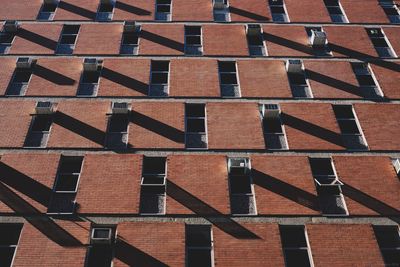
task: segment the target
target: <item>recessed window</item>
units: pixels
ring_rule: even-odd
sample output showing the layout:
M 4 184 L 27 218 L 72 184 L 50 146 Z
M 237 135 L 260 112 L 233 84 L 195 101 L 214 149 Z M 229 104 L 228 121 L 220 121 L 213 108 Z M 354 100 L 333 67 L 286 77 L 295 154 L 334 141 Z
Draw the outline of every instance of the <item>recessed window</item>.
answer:
M 106 141 L 106 148 L 117 149 L 124 149 L 127 147 L 128 139 L 128 129 L 130 113 L 129 107 L 128 103 L 121 103 L 113 102 L 112 105 L 113 113 L 109 117 L 107 130 Z
M 21 232 L 23 226 L 22 224 L 6 223 L 0 223 L 0 265 L 3 267 L 11 267 L 12 265 L 15 254 L 18 244 Z
M 8 20 L 4 22 L 2 31 L 0 33 L 0 54 L 8 54 L 12 44 L 19 28 L 19 25 L 18 21 L 12 20 Z
M 167 168 L 166 163 L 166 157 L 143 157 L 143 166 L 141 184 L 140 211 L 141 214 L 165 214 L 166 183 L 166 172 Z
M 186 25 L 185 28 L 185 54 L 188 55 L 202 55 L 203 51 L 202 40 L 202 30 L 201 26 L 190 26 Z
M 191 149 L 207 149 L 207 141 L 206 118 L 206 109 L 204 104 L 185 104 L 185 123 L 186 127 L 185 136 L 185 142 L 186 148 Z
M 272 16 L 273 21 L 276 22 L 289 22 L 289 20 L 286 9 L 285 5 L 284 0 L 269 0 L 269 4 Z
M 218 61 L 219 76 L 220 80 L 221 96 L 224 97 L 240 97 L 241 95 L 240 89 L 237 72 L 236 62 L 234 61 Z
M 111 21 L 113 16 L 114 8 L 115 4 L 115 0 L 100 0 L 96 16 L 96 20 L 99 21 Z
M 90 244 L 87 250 L 87 260 L 86 267 L 112 267 L 112 263 L 114 251 L 114 247 L 116 231 L 115 226 L 107 226 L 97 225 L 92 227 L 91 232 Z
M 93 97 L 97 96 L 99 82 L 101 74 L 102 67 L 103 61 L 99 59 L 93 58 L 85 58 L 83 64 L 83 70 L 81 75 L 80 82 L 78 87 L 77 96 L 82 97 Z
M 214 21 L 217 22 L 228 22 L 230 21 L 229 4 L 228 0 L 213 0 L 213 11 Z
M 393 0 L 380 0 L 379 2 L 383 9 L 385 13 L 389 19 L 391 23 L 396 24 L 400 23 L 400 12 L 398 7 L 394 2 Z
M 353 71 L 355 75 L 359 85 L 362 95 L 366 98 L 381 98 L 383 97 L 383 93 L 368 63 L 351 63 Z
M 280 110 L 279 105 L 275 104 L 267 104 L 261 106 L 261 110 L 262 120 L 263 125 L 264 137 L 266 144 L 267 149 L 274 150 L 283 150 L 288 149 L 288 145 L 282 123 L 280 114 L 281 114 Z
M 124 31 L 122 37 L 121 43 L 120 54 L 129 55 L 138 55 L 139 45 L 139 39 L 141 30 L 141 26 L 140 25 L 136 25 L 135 22 L 127 21 L 129 22 L 125 22 L 124 27 Z
M 149 96 L 158 97 L 164 97 L 168 96 L 169 92 L 169 76 L 170 62 L 168 61 L 160 61 L 152 60 L 151 63 L 151 77 L 149 91 Z
M 288 60 L 286 63 L 286 68 L 290 85 L 293 97 L 300 98 L 313 98 L 313 95 L 308 81 L 306 78 L 304 70 L 303 62 L 300 60 Z
M 400 238 L 399 227 L 396 225 L 390 226 L 389 224 L 384 226 L 373 226 L 374 230 L 377 241 L 386 266 L 394 266 L 392 267 L 400 266 Z
M 370 39 L 375 49 L 380 57 L 384 57 L 393 58 L 397 57 L 389 42 L 389 41 L 381 28 L 366 28 L 367 32 Z
M 171 1 L 172 0 L 156 0 L 156 5 L 155 20 L 160 21 L 171 21 L 172 6 Z
M 75 210 L 75 200 L 78 187 L 81 170 L 82 169 L 83 157 L 81 156 L 61 156 L 56 178 L 53 188 L 53 191 L 48 209 L 48 214 L 72 214 Z
M 248 24 L 246 28 L 246 36 L 248 44 L 250 56 L 265 56 L 267 55 L 266 48 L 264 44 L 263 31 L 261 26 L 257 24 Z
M 211 225 L 186 225 L 186 267 L 210 267 L 214 266 L 213 251 L 213 238 L 211 229 Z
M 21 96 L 25 95 L 26 92 L 33 73 L 34 62 L 32 62 L 26 66 L 20 67 L 17 61 L 17 66 L 11 79 L 6 91 L 6 95 L 9 96 Z M 30 60 L 29 58 L 26 59 Z
M 343 8 L 340 3 L 339 0 L 324 0 L 324 2 L 331 18 L 332 22 L 337 23 L 348 23 L 348 20 L 343 9 Z
M 56 54 L 72 54 L 76 43 L 80 27 L 80 25 L 74 25 L 63 25 L 63 27 L 56 51 Z
M 280 225 L 279 227 L 282 245 L 286 266 L 287 267 L 299 267 L 297 266 L 305 267 L 309 267 L 313 266 L 312 261 L 311 252 L 310 252 L 308 239 L 306 234 L 304 226 L 300 225 Z
M 40 20 L 45 20 L 49 21 L 53 20 L 55 13 L 59 3 L 59 0 L 44 0 L 41 8 L 38 15 L 37 19 Z
M 36 106 L 36 113 L 32 117 L 31 124 L 27 135 L 25 140 L 24 147 L 35 147 L 42 148 L 46 147 L 49 137 L 53 120 L 53 112 L 52 107 L 53 103 L 49 102 L 38 102 Z
M 309 39 L 309 42 L 313 49 L 315 55 L 318 56 L 332 56 L 332 53 L 328 45 L 328 42 L 327 37 L 325 32 L 324 32 L 322 27 L 306 27 L 305 29 Z

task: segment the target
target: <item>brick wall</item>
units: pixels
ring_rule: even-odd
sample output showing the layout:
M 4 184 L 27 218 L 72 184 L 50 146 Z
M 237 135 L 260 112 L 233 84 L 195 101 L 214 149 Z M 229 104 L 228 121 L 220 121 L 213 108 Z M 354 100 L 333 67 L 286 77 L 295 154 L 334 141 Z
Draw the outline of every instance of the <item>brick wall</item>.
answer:
M 323 1 L 304 0 L 304 1 L 289 0 L 285 0 L 288 15 L 291 22 L 317 22 L 330 23 L 331 21 L 329 14 L 325 5 Z
M 139 54 L 142 55 L 184 55 L 184 25 L 172 25 L 150 24 L 145 24 L 147 25 L 142 25 L 142 29 L 140 37 L 140 43 Z
M 240 56 L 247 56 L 249 55 L 247 43 L 245 33 L 245 27 L 242 25 L 203 25 L 202 29 L 203 31 L 203 37 L 204 55 L 209 56 L 229 56 L 233 55 Z

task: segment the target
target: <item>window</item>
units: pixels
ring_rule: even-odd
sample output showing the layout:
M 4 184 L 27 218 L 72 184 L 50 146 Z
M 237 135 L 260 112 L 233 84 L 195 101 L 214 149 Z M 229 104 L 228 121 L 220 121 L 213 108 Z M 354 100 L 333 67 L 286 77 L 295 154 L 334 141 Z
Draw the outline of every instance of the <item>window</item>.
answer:
M 82 169 L 83 157 L 81 156 L 65 156 L 61 155 L 60 161 L 56 177 L 50 202 L 47 213 L 52 214 L 70 214 L 74 213 L 76 204 L 75 201 L 76 194 L 78 187 L 81 170 Z
M 96 20 L 99 21 L 110 21 L 112 20 L 115 2 L 115 0 L 100 0 L 100 4 L 99 4 L 96 16 Z
M 347 23 L 349 22 L 339 1 L 340 0 L 324 0 L 324 2 L 331 18 L 332 22 L 337 23 Z
M 119 149 L 123 149 L 127 147 L 128 139 L 128 134 L 129 116 L 130 114 L 128 109 L 123 113 L 116 113 L 114 107 L 113 114 L 109 118 L 108 123 L 106 143 L 106 148 Z M 128 103 L 119 103 L 113 102 L 113 107 L 120 104 L 128 106 Z
M 185 140 L 186 148 L 191 149 L 206 149 L 208 143 L 207 139 L 206 118 L 206 109 L 204 104 L 185 104 L 185 124 L 186 128 L 185 135 Z
M 246 36 L 248 44 L 249 50 L 249 54 L 252 56 L 265 56 L 267 55 L 265 46 L 264 44 L 263 31 L 260 25 L 256 24 L 248 24 L 246 28 Z
M 11 96 L 21 96 L 25 95 L 27 89 L 32 76 L 34 64 L 36 63 L 29 58 L 18 58 L 16 68 L 6 91 L 6 95 Z M 19 62 L 23 61 L 21 60 L 26 60 L 27 64 L 23 66 L 19 66 Z
M 286 9 L 285 5 L 284 0 L 269 0 L 269 3 L 273 21 L 276 22 L 289 22 L 289 20 Z
M 311 45 L 316 56 L 332 56 L 332 53 L 328 45 L 326 34 L 323 30 L 322 27 L 306 27 L 306 32 L 308 36 L 310 45 Z
M 300 225 L 280 225 L 279 227 L 282 245 L 286 266 L 287 267 L 309 267 L 313 266 L 311 253 L 307 236 L 304 226 Z
M 37 19 L 40 20 L 46 20 L 50 21 L 53 20 L 57 8 L 59 1 L 60 0 L 44 0 L 43 4 L 39 12 Z
M 314 179 L 317 190 L 319 200 L 321 209 L 323 214 L 327 216 L 342 215 L 348 215 L 346 204 L 342 192 L 341 187 L 343 184 L 339 179 L 334 168 L 332 160 L 329 158 L 309 158 L 311 169 Z
M 139 25 L 128 25 L 129 22 L 125 22 L 124 29 L 124 30 L 121 43 L 120 54 L 129 55 L 138 55 L 139 47 L 139 37 L 141 30 L 141 26 Z
M 165 214 L 166 206 L 165 208 L 166 190 L 166 157 L 143 157 L 143 166 L 141 184 L 140 211 L 141 214 Z
M 115 226 L 104 226 L 99 225 L 92 227 L 91 232 L 90 244 L 87 251 L 87 262 L 86 267 L 112 267 L 112 263 L 114 251 L 114 247 L 116 231 Z
M 347 149 L 360 150 L 364 150 L 368 148 L 366 141 L 363 135 L 354 111 L 352 105 L 334 105 L 333 108 L 335 115 L 341 131 L 343 141 L 347 148 Z
M 171 21 L 171 12 L 172 6 L 171 1 L 173 0 L 156 0 L 156 7 L 155 20 L 160 21 Z
M 217 22 L 229 22 L 230 20 L 229 5 L 228 0 L 213 0 L 213 11 L 214 21 Z
M 77 96 L 84 97 L 93 97 L 97 96 L 99 82 L 101 74 L 102 66 L 103 61 L 95 58 L 85 58 L 83 64 L 83 71 L 81 75 L 80 82 L 79 86 L 78 87 Z
M 229 185 L 230 190 L 231 210 L 232 215 L 257 215 L 255 197 L 252 181 L 251 174 L 251 166 L 249 158 L 228 158 L 228 163 Z
M 158 61 L 152 60 L 151 63 L 151 78 L 149 90 L 149 96 L 160 97 L 164 97 L 168 96 L 169 92 L 169 65 L 170 65 L 169 61 Z
M 357 79 L 361 92 L 365 98 L 381 98 L 383 97 L 383 93 L 380 88 L 368 63 L 352 63 L 352 68 L 355 75 Z
M 185 29 L 185 54 L 188 55 L 202 55 L 203 51 L 202 42 L 202 30 L 201 26 L 187 26 L 186 24 Z
M 395 158 L 391 160 L 393 161 L 392 162 L 396 173 L 399 178 L 400 178 L 400 158 Z
M 186 267 L 210 267 L 214 266 L 213 251 L 213 237 L 210 225 L 190 225 L 186 224 L 186 261 L 187 259 Z
M 375 48 L 375 49 L 380 57 L 388 57 L 390 58 L 397 57 L 382 29 L 378 28 L 366 28 L 367 32 L 370 39 Z
M 218 65 L 220 82 L 221 93 L 222 97 L 240 97 L 241 95 L 240 88 L 238 80 L 237 72 L 236 63 L 235 61 L 218 61 Z
M 18 21 L 12 20 L 8 20 L 3 24 L 3 28 L 0 34 L 0 54 L 8 54 L 9 51 L 17 33 L 19 26 L 19 25 Z
M 63 25 L 63 27 L 56 51 L 57 54 L 72 54 L 75 47 L 76 42 L 78 35 L 80 27 L 80 25 Z
M 313 98 L 313 95 L 307 79 L 306 78 L 303 64 L 301 60 L 288 60 L 286 63 L 286 68 L 290 85 L 293 97 L 302 98 Z
M 49 107 L 49 112 L 40 112 L 38 111 L 45 109 L 41 106 L 53 104 L 49 102 L 38 102 L 36 106 L 36 114 L 32 116 L 32 120 L 24 145 L 26 147 L 38 147 L 42 148 L 46 147 L 50 133 L 53 120 L 53 116 L 52 112 Z
M 13 262 L 14 257 L 18 244 L 23 224 L 5 223 L 0 223 L 0 236 L 1 234 L 0 243 L 0 265 L 3 267 L 11 267 Z
M 374 230 L 377 241 L 386 266 L 389 267 L 393 267 L 400 266 L 400 238 L 399 227 L 396 225 L 391 226 L 387 225 L 385 226 L 373 226 Z
M 399 10 L 397 6 L 394 2 L 393 0 L 380 0 L 379 2 L 388 18 L 389 18 L 390 22 L 396 24 L 400 23 L 400 14 Z
M 267 104 L 261 106 L 261 110 L 262 120 L 263 125 L 264 137 L 266 144 L 267 149 L 275 150 L 283 150 L 288 149 L 288 145 L 285 134 L 283 125 L 282 124 L 280 116 L 281 112 L 278 104 Z

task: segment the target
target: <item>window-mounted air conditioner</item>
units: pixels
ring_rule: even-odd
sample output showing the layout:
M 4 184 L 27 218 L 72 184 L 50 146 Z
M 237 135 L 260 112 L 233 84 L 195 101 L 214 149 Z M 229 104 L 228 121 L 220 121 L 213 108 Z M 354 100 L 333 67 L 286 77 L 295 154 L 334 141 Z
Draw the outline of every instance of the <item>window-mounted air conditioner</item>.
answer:
M 52 102 L 46 101 L 39 101 L 41 102 L 37 102 L 36 109 L 35 107 L 36 114 L 52 114 L 54 111 L 54 104 Z
M 303 70 L 303 65 L 301 60 L 288 60 L 286 63 L 286 69 L 288 73 L 301 73 Z
M 228 163 L 228 168 L 229 174 L 236 175 L 244 175 L 249 174 L 251 169 L 250 160 L 249 158 L 229 158 Z
M 83 63 L 83 67 L 85 71 L 97 71 L 102 65 L 102 60 L 100 60 L 96 58 L 85 58 Z
M 29 57 L 19 57 L 16 62 L 16 67 L 19 68 L 24 68 L 26 69 L 31 68 L 32 65 L 34 61 L 33 58 Z
M 227 0 L 214 0 L 214 8 L 217 9 L 223 9 L 227 7 Z
M 115 114 L 128 114 L 131 108 L 129 103 L 125 102 L 113 102 L 112 105 L 112 113 Z
M 326 38 L 326 33 L 322 31 L 312 30 L 311 37 L 311 44 L 314 46 L 322 46 L 326 45 L 327 37 Z
M 262 105 L 262 109 L 261 112 L 263 117 L 266 118 L 279 118 L 280 113 L 280 109 L 278 104 L 264 104 L 266 105 Z
M 261 35 L 260 34 L 262 33 L 261 26 L 258 24 L 248 24 L 247 27 L 247 34 L 251 36 Z
M 18 30 L 19 26 L 19 25 L 18 21 L 14 20 L 8 20 L 4 22 L 3 26 L 3 30 L 6 32 L 16 32 Z
M 94 228 L 92 229 L 91 238 L 91 244 L 111 244 L 112 240 L 112 229 L 110 228 Z
M 140 32 L 141 29 L 141 25 L 137 23 L 134 21 L 125 21 L 124 24 L 124 32 Z
M 396 172 L 399 177 L 400 177 L 400 159 L 395 159 L 393 162 L 394 167 Z

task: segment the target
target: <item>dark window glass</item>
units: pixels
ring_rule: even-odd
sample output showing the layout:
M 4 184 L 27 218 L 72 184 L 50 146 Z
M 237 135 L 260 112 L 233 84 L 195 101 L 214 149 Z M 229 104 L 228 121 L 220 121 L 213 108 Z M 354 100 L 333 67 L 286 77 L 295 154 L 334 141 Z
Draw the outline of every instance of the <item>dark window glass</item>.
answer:
M 358 127 L 355 121 L 353 120 L 344 120 L 340 121 L 339 122 L 339 126 L 343 134 L 360 134 Z
M 187 257 L 188 261 L 188 267 L 211 267 L 211 254 L 209 249 L 197 249 L 195 250 L 189 250 L 188 253 Z
M 262 35 L 256 35 L 252 36 L 247 36 L 248 43 L 251 45 L 263 45 L 263 40 L 261 36 Z
M 157 12 L 164 13 L 169 13 L 170 11 L 170 5 L 158 5 L 157 8 Z
M 57 191 L 75 191 L 78 181 L 79 175 L 67 174 L 60 174 L 57 179 L 55 187 L 56 192 Z
M 205 115 L 205 110 L 204 105 L 200 104 L 189 104 L 191 105 L 186 105 L 185 112 L 187 117 L 204 117 Z
M 222 84 L 237 84 L 237 80 L 236 73 L 223 73 L 220 75 L 221 83 Z
M 283 0 L 269 0 L 269 4 L 272 5 L 283 5 Z
M 88 264 L 86 265 L 89 267 L 109 267 L 111 266 L 112 258 L 112 250 L 111 246 L 107 245 L 97 245 L 89 248 L 89 254 L 87 260 Z
M 372 76 L 368 75 L 358 75 L 357 78 L 358 81 L 360 86 L 374 86 L 376 85 L 374 79 L 373 80 Z
M 265 133 L 282 133 L 281 121 L 277 118 L 273 118 L 275 119 L 265 119 L 264 122 L 264 127 Z
M 169 61 L 152 61 L 151 66 L 152 71 L 168 71 L 169 69 Z
M 15 34 L 11 33 L 2 32 L 1 34 L 0 32 L 0 43 L 5 44 L 11 44 L 15 36 Z
M 342 9 L 341 11 L 340 7 L 329 7 L 327 8 L 329 13 L 333 15 L 341 15 L 342 13 Z
M 285 248 L 294 248 L 307 247 L 307 244 L 305 236 L 304 227 L 302 226 L 281 226 L 280 229 L 281 238 L 282 242 L 282 246 Z
M 171 0 L 157 0 L 157 4 L 169 4 L 170 5 L 171 4 Z
M 123 38 L 123 44 L 138 44 L 138 36 L 137 34 L 129 33 L 124 33 Z
M 185 29 L 185 35 L 201 35 L 201 27 L 199 26 L 186 26 Z
M 307 84 L 306 82 L 306 78 L 305 80 L 304 74 L 301 74 L 289 73 L 288 76 L 290 83 L 294 85 L 305 85 Z
M 110 119 L 109 130 L 109 132 L 125 132 L 127 131 L 128 123 L 128 116 L 124 115 L 112 115 Z
M 331 159 L 327 158 L 310 158 L 309 160 L 311 168 L 313 175 L 334 175 L 334 173 L 331 162 Z
M 143 173 L 148 174 L 161 174 L 165 173 L 165 168 L 166 158 L 162 157 L 146 157 L 144 158 L 143 167 Z
M 52 119 L 51 115 L 38 115 L 36 116 L 35 116 L 31 130 L 36 132 L 37 131 L 49 131 L 52 123 Z
M 335 106 L 333 107 L 336 118 L 340 119 L 343 118 L 354 118 L 353 109 L 352 111 L 352 106 L 348 105 L 341 105 L 339 106 Z
M 85 71 L 83 72 L 82 83 L 98 83 L 98 81 L 100 76 L 100 72 L 96 71 Z
M 289 267 L 310 267 L 310 259 L 309 261 L 308 251 L 304 249 L 305 250 L 285 250 L 285 254 L 286 266 Z
M 55 12 L 56 8 L 57 8 L 57 5 L 55 4 L 44 4 L 42 10 L 42 12 Z
M 374 226 L 374 230 L 378 243 L 381 248 L 400 248 L 400 238 L 399 231 L 397 226 Z
M 62 35 L 60 41 L 61 44 L 73 44 L 71 45 L 75 44 L 75 42 L 77 37 L 76 35 Z
M 16 83 L 25 83 L 29 82 L 32 72 L 33 71 L 27 71 L 17 70 L 14 77 L 13 82 Z
M 252 193 L 251 188 L 250 176 L 231 176 L 230 179 L 230 190 L 232 194 L 245 194 Z
M 186 44 L 191 45 L 200 45 L 201 43 L 201 37 L 199 36 L 187 36 L 186 39 Z
M 211 247 L 211 230 L 210 226 L 206 225 L 187 225 L 186 228 L 186 242 L 187 246 L 192 247 Z
M 112 12 L 114 7 L 113 6 L 112 4 L 100 4 L 99 11 L 100 12 Z
M 375 38 L 371 39 L 372 42 L 375 47 L 388 47 L 388 45 L 385 39 L 383 38 Z
M 83 157 L 66 156 L 62 156 L 60 162 L 59 173 L 80 173 L 83 160 Z
M 4 223 L 0 224 L 0 237 L 1 235 L 0 242 L 0 246 L 17 245 L 22 227 L 22 224 L 15 224 Z
M 154 84 L 167 84 L 168 82 L 168 73 L 152 73 L 151 83 Z
M 187 122 L 187 131 L 190 132 L 205 132 L 205 126 L 204 119 L 188 119 Z
M 64 24 L 62 33 L 65 34 L 78 34 L 80 26 L 81 25 L 65 25 Z
M 386 14 L 387 15 L 391 16 L 395 16 L 399 15 L 397 10 L 393 7 L 386 7 L 385 6 L 384 11 Z
M 285 14 L 285 10 L 284 10 L 283 6 L 271 6 L 271 13 L 278 14 Z
M 219 70 L 221 72 L 236 72 L 236 66 L 235 62 L 231 62 L 222 61 L 218 62 Z

